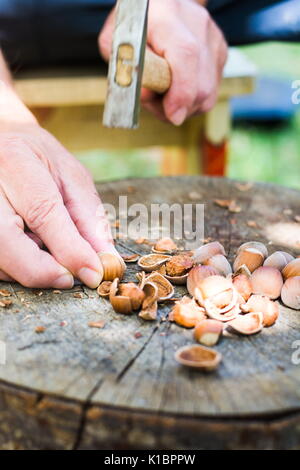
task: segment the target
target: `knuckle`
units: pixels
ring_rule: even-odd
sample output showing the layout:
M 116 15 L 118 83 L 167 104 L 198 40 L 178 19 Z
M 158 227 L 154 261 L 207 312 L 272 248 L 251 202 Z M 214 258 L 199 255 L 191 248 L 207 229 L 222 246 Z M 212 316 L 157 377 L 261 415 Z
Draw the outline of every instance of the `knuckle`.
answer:
M 23 136 L 17 133 L 5 133 L 1 135 L 0 140 L 0 158 L 5 157 L 9 155 L 18 154 L 23 147 L 24 149 L 25 142 Z
M 42 228 L 47 225 L 49 221 L 52 217 L 60 203 L 60 200 L 57 198 L 49 198 L 45 197 L 43 198 L 37 199 L 31 202 L 30 206 L 27 211 L 25 216 L 25 220 L 28 226 L 34 231 L 38 231 Z
M 181 46 L 181 50 L 185 58 L 185 60 L 195 60 L 195 56 L 198 55 L 199 49 L 199 45 L 196 39 L 196 38 L 191 37 L 185 41 Z

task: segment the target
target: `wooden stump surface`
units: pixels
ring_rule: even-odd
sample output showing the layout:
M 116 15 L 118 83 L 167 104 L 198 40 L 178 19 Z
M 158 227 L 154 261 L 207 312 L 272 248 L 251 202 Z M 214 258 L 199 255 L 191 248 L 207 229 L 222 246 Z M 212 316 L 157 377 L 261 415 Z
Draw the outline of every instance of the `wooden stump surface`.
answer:
M 283 307 L 277 324 L 256 336 L 223 338 L 217 348 L 223 355 L 223 361 L 217 372 L 206 374 L 182 368 L 174 361 L 174 352 L 179 347 L 192 342 L 192 332 L 165 321 L 171 304 L 160 305 L 158 322 L 145 322 L 134 315 L 124 316 L 114 313 L 109 303 L 93 291 L 82 286 L 56 294 L 51 291 L 30 290 L 16 284 L 1 283 L 1 288 L 11 290 L 13 305 L 0 309 L 0 339 L 6 343 L 6 365 L 0 365 L 0 448 L 68 449 L 77 448 L 135 449 L 250 448 L 300 448 L 300 366 L 291 361 L 296 341 L 300 341 L 300 312 Z M 298 191 L 267 184 L 256 184 L 248 188 L 230 180 L 199 177 L 177 177 L 160 179 L 123 181 L 97 185 L 104 202 L 116 205 L 119 195 L 128 195 L 128 204 L 139 203 L 205 203 L 205 236 L 223 243 L 232 261 L 237 247 L 244 241 L 259 240 L 268 244 L 269 252 L 284 249 L 295 255 L 300 255 L 300 224 L 294 220 L 300 213 Z M 123 239 L 118 242 L 120 253 L 150 253 L 150 246 Z M 237 214 L 215 205 L 214 199 L 235 199 L 242 210 Z M 137 265 L 128 265 L 126 280 L 135 280 Z M 105 321 L 103 329 L 89 328 L 90 321 Z M 38 335 L 35 331 L 36 326 L 43 326 L 47 329 Z M 175 288 L 179 295 L 186 291 L 182 288 Z M 81 292 L 84 297 L 74 295 Z

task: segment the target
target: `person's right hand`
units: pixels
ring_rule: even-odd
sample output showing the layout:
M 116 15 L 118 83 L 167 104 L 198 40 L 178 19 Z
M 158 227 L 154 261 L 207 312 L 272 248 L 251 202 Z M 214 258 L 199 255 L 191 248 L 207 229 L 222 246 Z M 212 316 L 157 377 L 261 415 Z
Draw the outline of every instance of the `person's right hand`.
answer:
M 73 287 L 74 276 L 91 288 L 96 288 L 101 281 L 101 265 L 97 252 L 111 252 L 116 253 L 110 231 L 102 206 L 91 177 L 86 169 L 50 134 L 34 122 L 22 125 L 10 122 L 8 126 L 0 126 L 0 280 L 10 281 L 15 280 L 27 287 L 64 289 Z M 40 249 L 43 244 L 47 247 L 48 251 Z

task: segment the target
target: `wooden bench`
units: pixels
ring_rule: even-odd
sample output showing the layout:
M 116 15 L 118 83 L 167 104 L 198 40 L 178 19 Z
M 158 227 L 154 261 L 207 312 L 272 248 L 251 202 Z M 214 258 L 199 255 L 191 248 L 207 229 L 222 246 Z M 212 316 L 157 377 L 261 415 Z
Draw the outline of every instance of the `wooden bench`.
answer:
M 227 142 L 231 126 L 231 117 L 229 103 L 231 97 L 251 93 L 255 83 L 255 67 L 237 49 L 231 49 L 225 70 L 217 104 L 213 110 L 207 114 L 190 119 L 180 128 L 159 121 L 146 111 L 142 111 L 140 127 L 138 131 L 111 130 L 101 127 L 102 113 L 106 95 L 106 80 L 105 71 L 100 68 L 76 68 L 28 71 L 16 75 L 15 80 L 17 91 L 26 104 L 33 109 L 44 127 L 51 131 L 71 152 L 82 152 L 96 149 L 119 150 L 138 148 L 163 147 L 160 158 L 160 174 L 167 175 L 192 174 L 202 173 L 213 175 L 224 175 L 226 163 Z

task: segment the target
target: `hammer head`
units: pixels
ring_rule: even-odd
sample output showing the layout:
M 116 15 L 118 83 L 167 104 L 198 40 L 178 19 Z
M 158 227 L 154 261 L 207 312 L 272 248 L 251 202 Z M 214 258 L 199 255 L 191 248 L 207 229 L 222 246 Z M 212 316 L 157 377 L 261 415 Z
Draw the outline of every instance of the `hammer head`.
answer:
M 138 127 L 138 121 L 140 105 L 140 98 L 146 44 L 147 32 L 148 0 L 118 0 L 117 6 L 115 30 L 114 30 L 112 50 L 109 66 L 108 81 L 108 89 L 103 119 L 103 123 L 106 127 L 131 129 Z

